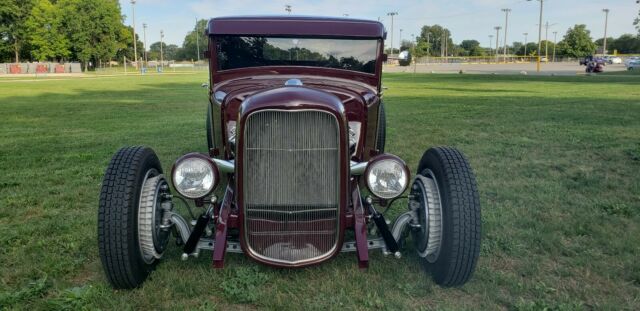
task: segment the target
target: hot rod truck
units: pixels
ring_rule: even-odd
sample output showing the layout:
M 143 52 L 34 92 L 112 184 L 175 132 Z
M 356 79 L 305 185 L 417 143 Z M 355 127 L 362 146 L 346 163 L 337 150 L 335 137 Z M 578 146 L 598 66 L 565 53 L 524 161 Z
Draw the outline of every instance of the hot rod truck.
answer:
M 397 156 L 385 152 L 386 124 L 381 78 L 385 59 L 383 45 L 386 35 L 383 25 L 374 21 L 338 18 L 250 16 L 211 18 L 206 31 L 209 41 L 205 55 L 209 60 L 209 77 L 206 122 L 207 151 L 188 153 L 177 159 L 166 176 L 153 149 L 141 146 L 121 148 L 113 157 L 106 170 L 99 199 L 98 228 L 99 252 L 106 276 L 114 288 L 133 288 L 142 284 L 162 257 L 172 235 L 182 250 L 184 260 L 211 249 L 214 268 L 223 268 L 226 252 L 242 253 L 260 263 L 276 267 L 297 268 L 320 264 L 344 252 L 355 252 L 359 268 L 369 266 L 369 250 L 379 249 L 385 254 L 401 258 L 408 236 L 426 271 L 442 286 L 460 286 L 469 280 L 475 268 L 480 249 L 481 219 L 479 198 L 474 175 L 463 153 L 451 147 L 436 147 L 426 150 L 412 176 L 405 162 Z M 408 209 L 389 223 L 381 211 L 399 198 L 408 199 Z M 176 199 L 195 206 L 200 215 L 188 220 L 175 211 Z M 429 131 L 429 125 L 415 130 Z

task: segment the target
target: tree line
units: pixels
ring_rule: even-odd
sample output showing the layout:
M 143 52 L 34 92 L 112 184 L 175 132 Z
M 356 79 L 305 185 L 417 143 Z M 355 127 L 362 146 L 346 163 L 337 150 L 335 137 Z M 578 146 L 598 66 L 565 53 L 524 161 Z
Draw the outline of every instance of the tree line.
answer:
M 441 25 L 427 25 L 422 27 L 420 35 L 416 37 L 414 41 L 403 40 L 399 49 L 394 49 L 394 53 L 406 50 L 411 51 L 413 55 L 418 57 L 427 56 L 437 57 L 452 56 L 456 57 L 477 56 L 489 56 L 497 54 L 493 41 L 491 47 L 483 47 L 478 40 L 464 40 L 459 44 L 454 44 L 449 30 Z M 583 57 L 602 52 L 604 39 L 593 40 L 590 32 L 583 23 L 568 29 L 563 37 L 557 42 L 542 40 L 541 56 L 552 55 L 554 50 L 557 57 Z M 610 55 L 615 51 L 620 54 L 640 54 L 640 29 L 638 34 L 624 34 L 617 38 L 607 37 L 607 49 Z M 507 55 L 528 56 L 538 56 L 538 40 L 534 42 L 527 42 L 525 47 L 524 42 L 513 42 L 507 49 Z M 503 45 L 498 46 L 498 54 L 503 55 Z M 640 17 L 634 24 L 640 27 Z
M 98 66 L 113 60 L 122 61 L 125 57 L 130 60 L 134 59 L 133 30 L 131 26 L 124 25 L 124 17 L 118 0 L 0 0 L 0 62 L 49 61 L 61 62 L 68 61 L 80 61 L 86 68 L 89 63 Z M 199 20 L 196 27 L 186 35 L 183 46 L 162 44 L 165 60 L 190 60 L 197 59 L 197 40 L 199 40 L 201 52 L 207 41 L 204 31 L 207 20 Z M 137 28 L 136 39 L 138 59 L 143 59 L 145 50 L 149 51 L 147 57 L 150 60 L 160 59 L 160 42 L 151 43 L 147 50 L 141 40 L 141 30 Z

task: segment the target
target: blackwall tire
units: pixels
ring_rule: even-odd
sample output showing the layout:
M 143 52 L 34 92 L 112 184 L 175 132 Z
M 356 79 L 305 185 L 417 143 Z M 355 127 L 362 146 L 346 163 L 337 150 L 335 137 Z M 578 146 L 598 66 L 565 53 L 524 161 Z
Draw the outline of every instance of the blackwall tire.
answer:
M 206 132 L 207 144 L 208 148 L 207 153 L 213 148 L 212 127 L 211 120 L 211 103 L 207 105 L 206 126 Z
M 100 258 L 109 283 L 116 289 L 128 289 L 140 286 L 146 279 L 159 260 L 154 260 L 145 263 L 140 247 L 138 235 L 138 215 L 141 191 L 145 178 L 157 176 L 163 173 L 161 165 L 154 151 L 148 147 L 137 146 L 122 148 L 114 155 L 106 170 L 100 195 L 98 217 L 98 241 Z
M 481 213 L 479 197 L 475 177 L 469 164 L 463 154 L 454 148 L 444 147 L 436 147 L 426 151 L 419 164 L 418 173 L 423 176 L 432 175 L 435 179 L 440 193 L 442 234 L 440 248 L 436 258 L 421 257 L 420 260 L 437 284 L 447 287 L 460 286 L 466 283 L 473 274 L 479 257 L 481 236 Z
M 386 115 L 385 111 L 384 104 L 383 102 L 380 103 L 379 112 L 379 124 L 378 128 L 376 145 L 376 149 L 378 149 L 380 153 L 384 153 L 386 141 Z

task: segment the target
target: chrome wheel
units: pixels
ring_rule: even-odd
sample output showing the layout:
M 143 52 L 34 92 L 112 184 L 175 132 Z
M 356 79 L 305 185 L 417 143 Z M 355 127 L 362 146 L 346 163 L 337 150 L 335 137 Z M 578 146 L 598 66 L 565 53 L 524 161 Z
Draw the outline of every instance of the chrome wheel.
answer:
M 158 259 L 160 259 L 166 247 L 169 236 L 169 231 L 161 229 L 163 217 L 163 210 L 161 207 L 163 191 L 168 190 L 168 185 L 163 175 L 160 174 L 154 169 L 147 171 L 141 190 L 138 214 L 138 237 L 140 250 L 142 258 L 145 263 L 149 264 Z
M 426 259 L 428 262 L 433 263 L 437 260 L 440 252 L 442 241 L 442 206 L 436 178 L 431 170 L 426 170 L 425 175 L 417 175 L 414 181 L 411 192 L 411 200 L 410 204 L 411 208 L 414 212 L 418 226 L 415 226 L 412 232 L 417 250 L 419 256 Z

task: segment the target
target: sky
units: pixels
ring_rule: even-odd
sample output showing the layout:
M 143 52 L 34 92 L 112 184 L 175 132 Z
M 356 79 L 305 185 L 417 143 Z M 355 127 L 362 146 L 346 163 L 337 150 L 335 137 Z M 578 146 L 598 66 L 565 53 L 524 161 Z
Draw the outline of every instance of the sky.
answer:
M 489 46 L 489 35 L 495 35 L 494 26 L 503 26 L 500 35 L 500 46 L 504 41 L 505 13 L 500 9 L 511 8 L 508 25 L 507 41 L 510 45 L 514 41 L 524 42 L 524 33 L 528 33 L 528 42 L 537 41 L 540 2 L 535 0 L 407 0 L 399 1 L 335 0 L 311 0 L 307 1 L 293 0 L 182 0 L 137 0 L 135 6 L 135 19 L 137 31 L 143 41 L 142 23 L 149 25 L 146 32 L 148 45 L 160 40 L 160 31 L 164 30 L 166 43 L 181 45 L 186 33 L 194 28 L 196 19 L 208 19 L 213 17 L 235 15 L 277 15 L 286 14 L 285 5 L 291 5 L 294 15 L 342 16 L 383 21 L 388 33 L 386 45 L 390 46 L 392 27 L 391 17 L 386 14 L 393 11 L 398 13 L 393 19 L 393 46 L 398 47 L 400 40 L 411 39 L 412 34 L 418 35 L 423 25 L 439 24 L 451 30 L 454 42 L 458 43 L 466 39 L 476 39 L 485 47 Z M 637 17 L 640 6 L 635 0 L 544 0 L 543 25 L 548 21 L 550 25 L 548 36 L 553 41 L 553 32 L 557 30 L 558 42 L 569 28 L 576 24 L 586 24 L 594 39 L 604 37 L 605 15 L 602 9 L 610 9 L 607 37 L 617 37 L 626 33 L 637 33 L 632 21 Z M 120 0 L 122 13 L 126 15 L 125 24 L 131 25 L 132 7 L 130 0 Z M 545 39 L 544 27 L 541 39 Z M 494 36 L 492 45 L 496 46 Z

